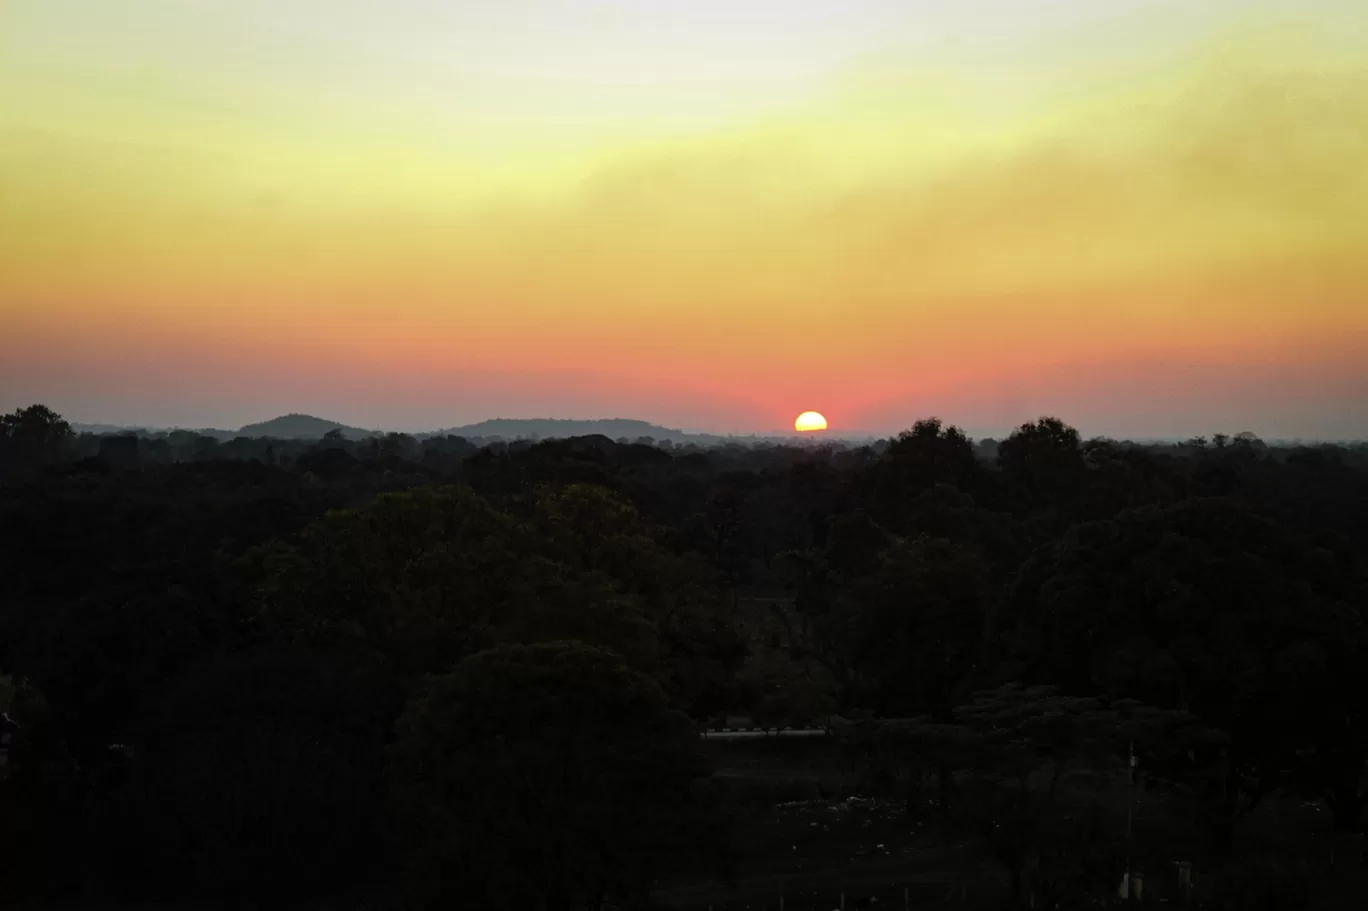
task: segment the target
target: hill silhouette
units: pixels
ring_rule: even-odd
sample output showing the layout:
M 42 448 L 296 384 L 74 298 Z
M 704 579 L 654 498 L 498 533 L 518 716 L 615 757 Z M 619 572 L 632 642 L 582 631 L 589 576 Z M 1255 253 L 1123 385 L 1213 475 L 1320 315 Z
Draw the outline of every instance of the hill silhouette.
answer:
M 453 435 L 469 438 L 534 439 L 603 436 L 613 440 L 624 439 L 635 440 L 646 437 L 659 441 L 663 440 L 682 441 L 692 438 L 689 434 L 636 419 L 516 419 L 500 418 L 440 431 L 436 435 Z
M 442 429 L 411 432 L 412 436 L 421 439 L 456 435 L 470 440 L 505 441 L 603 437 L 614 441 L 625 440 L 634 442 L 642 439 L 679 444 L 712 445 L 790 442 L 796 438 L 792 432 L 781 431 L 745 434 L 722 434 L 670 428 L 637 419 L 619 418 L 571 419 L 546 418 L 495 418 L 475 423 Z M 349 440 L 362 440 L 385 435 L 383 430 L 369 430 L 308 414 L 291 413 L 231 430 L 202 428 L 192 431 L 225 442 L 240 438 L 295 440 L 319 440 L 332 431 L 339 431 Z M 132 427 L 109 424 L 77 424 L 72 428 L 79 433 L 150 436 L 167 433 L 174 428 Z M 822 434 L 812 438 L 812 442 L 838 439 L 835 435 Z M 855 440 L 864 438 L 873 439 L 875 435 L 846 434 L 843 438 Z
M 615 440 L 648 438 L 680 442 L 694 438 L 690 434 L 635 419 L 527 419 L 497 418 L 473 424 L 415 434 L 420 437 L 453 435 L 473 439 L 526 440 L 594 436 L 603 436 Z M 348 439 L 362 439 L 381 435 L 381 431 L 371 431 L 310 415 L 295 413 L 244 426 L 237 431 L 238 436 L 261 438 L 294 439 L 320 439 L 331 431 L 340 430 Z
M 239 429 L 238 434 L 245 437 L 288 439 L 320 439 L 333 430 L 341 430 L 344 436 L 350 439 L 362 439 L 378 435 L 376 431 L 370 431 L 350 426 L 309 415 L 299 414 L 290 414 L 262 422 L 246 425 Z

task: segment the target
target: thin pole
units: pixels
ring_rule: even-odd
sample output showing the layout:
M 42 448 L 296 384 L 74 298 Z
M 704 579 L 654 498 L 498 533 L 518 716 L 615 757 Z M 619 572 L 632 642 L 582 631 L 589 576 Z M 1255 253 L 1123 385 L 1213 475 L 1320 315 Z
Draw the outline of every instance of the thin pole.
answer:
M 1122 898 L 1129 899 L 1132 874 L 1132 826 L 1135 784 L 1137 761 L 1134 751 L 1134 745 L 1132 740 L 1129 745 L 1128 791 L 1126 833 L 1126 855 L 1125 876 L 1122 889 L 1123 893 Z

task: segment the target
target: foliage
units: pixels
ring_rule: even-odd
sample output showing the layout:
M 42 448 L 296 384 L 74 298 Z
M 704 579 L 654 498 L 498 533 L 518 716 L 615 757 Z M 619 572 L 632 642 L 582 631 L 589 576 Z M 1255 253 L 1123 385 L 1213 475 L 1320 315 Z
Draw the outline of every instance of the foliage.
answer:
M 1226 805 L 1216 816 L 1223 828 L 1282 783 L 1280 772 L 1295 765 L 1297 746 L 1314 746 L 1325 781 L 1352 776 L 1357 799 L 1357 771 L 1368 757 L 1355 718 L 1361 717 L 1362 699 L 1345 688 L 1359 680 L 1364 642 L 1363 616 L 1353 602 L 1353 581 L 1336 571 L 1328 554 L 1294 533 L 1233 502 L 1207 499 L 1123 513 L 1109 522 L 1080 525 L 1025 568 L 1012 604 L 1004 610 L 1004 630 L 1031 678 L 1052 681 L 1078 691 L 1098 691 L 1191 712 L 1229 736 L 1198 761 L 1209 770 L 1210 800 L 1221 794 Z
M 325 894 L 384 847 L 385 816 L 381 795 L 384 742 L 398 712 L 400 695 L 394 679 L 371 654 L 310 652 L 291 646 L 270 645 L 201 662 L 172 680 L 147 705 L 128 750 L 124 786 L 113 795 L 104 816 L 119 864 L 116 872 L 126 883 L 158 882 L 170 895 L 272 899 Z M 131 842 L 116 838 L 122 828 L 139 833 Z
M 53 464 L 61 459 L 72 436 L 70 425 L 58 415 L 46 406 L 36 404 L 0 416 L 0 469 L 7 468 L 17 471 Z
M 728 841 L 702 796 L 724 801 L 735 789 L 697 783 L 686 726 L 739 715 L 767 725 L 829 724 L 856 777 L 925 810 L 916 782 L 934 776 L 942 831 L 987 847 L 1016 879 L 1013 896 L 1080 905 L 1115 887 L 1119 852 L 1109 829 L 1061 798 L 1071 777 L 1115 770 L 1134 745 L 1140 783 L 1208 842 L 1203 864 L 1239 858 L 1242 828 L 1280 793 L 1322 800 L 1340 830 L 1361 826 L 1367 756 L 1368 446 L 1279 445 L 1242 433 L 1162 445 L 1092 438 L 1049 416 L 1020 426 L 1006 439 L 977 441 L 934 417 L 869 445 L 616 440 L 600 435 L 542 441 L 338 432 L 301 440 L 211 431 L 74 433 L 58 414 L 36 405 L 0 418 L 0 702 L 19 726 L 0 791 L 0 898 L 291 900 L 362 889 L 398 892 L 401 869 L 419 897 L 467 900 L 499 888 L 531 907 L 558 888 L 584 906 L 609 896 L 637 902 L 669 865 L 703 876 Z M 497 851 L 531 837 L 529 892 Z M 495 840 L 478 839 L 474 819 L 491 823 Z
M 426 906 L 457 901 L 510 908 L 599 908 L 607 898 L 641 898 L 688 815 L 691 784 L 700 773 L 688 719 L 670 710 L 657 685 L 606 652 L 576 643 L 548 643 L 534 646 L 505 646 L 470 657 L 448 674 L 431 679 L 414 697 L 399 723 L 390 772 L 396 811 L 404 830 L 417 898 Z
M 1011 684 L 975 693 L 973 700 L 955 708 L 953 721 L 943 722 L 927 717 L 912 719 L 871 719 L 843 732 L 865 742 L 867 749 L 888 751 L 900 762 L 916 766 L 928 762 L 954 774 L 947 780 L 953 793 L 945 809 L 953 809 L 953 821 L 981 838 L 1012 878 L 1012 903 L 1025 906 L 1030 896 L 1072 901 L 1104 892 L 1114 869 L 1104 844 L 1098 844 L 1095 818 L 1067 813 L 1058 785 L 1072 769 L 1122 769 L 1132 747 L 1174 742 L 1175 732 L 1195 726 L 1192 717 L 1132 702 L 1066 695 L 1052 687 Z

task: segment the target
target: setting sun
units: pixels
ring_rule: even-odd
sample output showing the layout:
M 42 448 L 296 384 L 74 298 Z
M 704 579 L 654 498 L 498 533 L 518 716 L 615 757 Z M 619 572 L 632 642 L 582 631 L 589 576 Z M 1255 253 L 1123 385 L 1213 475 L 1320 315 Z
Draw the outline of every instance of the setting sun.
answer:
M 798 416 L 794 424 L 795 430 L 802 432 L 821 431 L 827 429 L 828 425 L 827 421 L 823 415 L 814 411 L 807 411 Z

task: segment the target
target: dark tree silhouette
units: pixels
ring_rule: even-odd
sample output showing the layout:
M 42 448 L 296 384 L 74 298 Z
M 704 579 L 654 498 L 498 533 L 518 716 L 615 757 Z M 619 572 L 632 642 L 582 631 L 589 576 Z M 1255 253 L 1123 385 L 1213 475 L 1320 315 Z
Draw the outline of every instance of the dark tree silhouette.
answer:
M 61 460 L 73 435 L 69 424 L 45 405 L 36 404 L 0 416 L 0 470 L 7 466 L 13 469 L 30 469 L 56 463 Z
M 789 800 L 855 783 L 880 799 L 906 799 L 898 834 L 939 867 L 980 850 L 1001 862 L 1014 902 L 1093 908 L 1113 894 L 1121 872 L 1109 813 L 1129 746 L 1165 820 L 1134 836 L 1154 864 L 1197 860 L 1207 907 L 1308 901 L 1340 831 L 1362 827 L 1368 757 L 1368 446 L 1263 442 L 1247 432 L 1171 444 L 1089 439 L 1054 417 L 980 443 L 935 418 L 870 444 L 705 440 L 635 422 L 496 422 L 432 436 L 374 433 L 297 415 L 236 431 L 72 431 L 58 414 L 36 405 L 0 417 L 0 711 L 10 739 L 0 780 L 0 904 L 45 907 L 60 901 L 334 905 L 463 904 L 544 909 L 643 906 L 666 872 L 709 890 L 734 815 L 753 850 L 733 872 L 769 875 L 808 843 L 848 863 L 849 841 L 819 824 L 792 841 Z M 835 738 L 694 742 L 689 728 L 738 715 L 766 725 L 824 724 Z M 697 749 L 716 758 L 728 774 L 698 781 Z M 958 846 L 942 856 L 929 829 Z
M 656 683 L 629 670 L 616 656 L 575 642 L 505 647 L 470 657 L 451 673 L 431 680 L 416 696 L 401 718 L 389 772 L 396 809 L 408 843 L 416 899 L 425 906 L 459 902 L 516 909 L 598 909 L 609 899 L 641 901 L 689 816 L 691 785 L 702 770 L 690 744 L 694 737 L 686 717 L 671 711 Z

